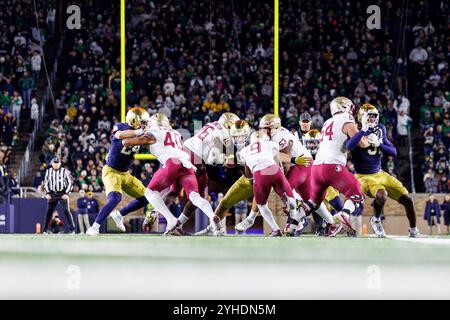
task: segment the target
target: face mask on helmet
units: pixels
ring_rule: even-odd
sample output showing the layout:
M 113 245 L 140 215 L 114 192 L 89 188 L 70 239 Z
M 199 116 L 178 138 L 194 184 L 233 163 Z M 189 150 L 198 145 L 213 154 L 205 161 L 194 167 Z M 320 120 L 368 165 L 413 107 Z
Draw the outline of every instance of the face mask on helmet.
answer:
M 310 139 L 312 140 L 307 140 L 305 141 L 306 147 L 313 155 L 317 153 L 319 146 L 319 140 L 317 139 Z
M 244 147 L 247 143 L 248 139 L 248 135 L 246 134 L 240 134 L 242 135 L 233 136 L 232 139 L 233 142 L 236 147 L 240 149 L 240 148 Z
M 368 114 L 368 124 L 369 128 L 374 128 L 378 125 L 379 121 L 379 118 L 378 113 L 374 113 L 370 112 Z
M 237 120 L 233 125 L 230 130 L 230 132 L 231 138 L 235 146 L 240 149 L 246 145 L 250 134 L 250 128 L 247 122 L 242 120 Z

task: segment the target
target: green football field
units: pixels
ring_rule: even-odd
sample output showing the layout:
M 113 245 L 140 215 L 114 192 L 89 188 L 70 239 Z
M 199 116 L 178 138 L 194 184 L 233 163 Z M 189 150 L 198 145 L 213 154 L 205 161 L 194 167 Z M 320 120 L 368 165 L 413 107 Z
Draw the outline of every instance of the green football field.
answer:
M 298 238 L 270 238 L 259 236 L 193 237 L 164 237 L 156 235 L 119 235 L 111 234 L 92 238 L 78 235 L 0 235 L 0 298 L 43 298 L 83 299 L 96 298 L 131 299 L 285 299 L 348 298 L 370 299 L 395 298 L 450 298 L 450 237 L 421 239 L 410 239 L 405 237 L 373 238 L 321 238 L 313 236 L 305 236 Z

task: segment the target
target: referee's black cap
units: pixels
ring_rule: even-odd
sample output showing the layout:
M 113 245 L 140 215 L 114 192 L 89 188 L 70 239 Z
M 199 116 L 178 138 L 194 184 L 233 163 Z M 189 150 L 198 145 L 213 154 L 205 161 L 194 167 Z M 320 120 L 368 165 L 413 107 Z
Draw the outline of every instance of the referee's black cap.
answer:
M 56 163 L 60 163 L 61 162 L 59 157 L 55 156 L 57 157 L 55 157 L 51 160 L 51 164 Z

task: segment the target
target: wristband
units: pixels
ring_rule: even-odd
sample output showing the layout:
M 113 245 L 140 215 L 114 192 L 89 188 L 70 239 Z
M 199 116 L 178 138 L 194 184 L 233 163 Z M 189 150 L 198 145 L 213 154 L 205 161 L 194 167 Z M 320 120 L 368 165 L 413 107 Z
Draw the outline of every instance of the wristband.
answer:
M 290 162 L 292 163 L 290 164 L 296 164 L 296 157 L 292 157 Z

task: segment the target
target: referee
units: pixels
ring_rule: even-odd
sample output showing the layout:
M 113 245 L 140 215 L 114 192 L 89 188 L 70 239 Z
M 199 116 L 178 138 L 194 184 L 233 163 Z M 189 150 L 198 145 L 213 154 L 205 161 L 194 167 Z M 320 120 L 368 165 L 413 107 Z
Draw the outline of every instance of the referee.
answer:
M 43 232 L 44 233 L 48 233 L 48 227 L 54 211 L 58 203 L 60 202 L 65 216 L 69 224 L 69 233 L 75 233 L 75 229 L 74 220 L 69 207 L 69 197 L 68 195 L 72 189 L 72 185 L 69 171 L 64 168 L 61 168 L 61 162 L 58 156 L 51 160 L 51 167 L 46 172 L 44 180 L 44 184 L 46 193 L 46 199 L 48 200 L 48 204 Z

